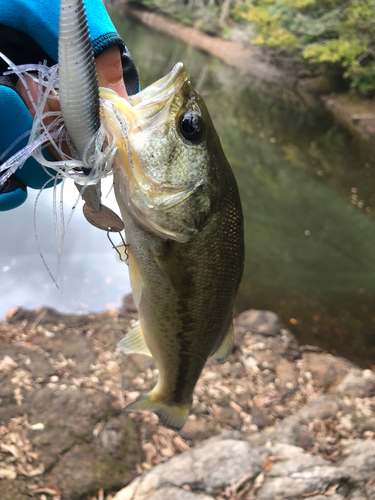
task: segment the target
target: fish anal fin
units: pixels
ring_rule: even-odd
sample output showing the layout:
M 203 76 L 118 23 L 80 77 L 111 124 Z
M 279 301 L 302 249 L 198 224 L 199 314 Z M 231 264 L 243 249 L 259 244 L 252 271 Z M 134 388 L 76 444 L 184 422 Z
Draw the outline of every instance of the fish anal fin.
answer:
M 229 328 L 225 337 L 219 348 L 217 350 L 212 356 L 213 359 L 219 363 L 225 362 L 231 353 L 233 349 L 234 339 L 234 335 L 233 322 L 231 321 Z
M 125 408 L 125 412 L 151 411 L 157 414 L 161 424 L 176 431 L 181 430 L 187 419 L 191 408 L 191 404 L 178 405 L 166 404 L 155 400 L 154 394 L 154 390 L 144 396 L 142 396 Z
M 152 355 L 145 342 L 141 326 L 138 322 L 134 327 L 117 345 L 118 349 L 122 351 L 123 353 L 128 354 L 136 353 L 137 354 L 143 354 L 152 357 Z

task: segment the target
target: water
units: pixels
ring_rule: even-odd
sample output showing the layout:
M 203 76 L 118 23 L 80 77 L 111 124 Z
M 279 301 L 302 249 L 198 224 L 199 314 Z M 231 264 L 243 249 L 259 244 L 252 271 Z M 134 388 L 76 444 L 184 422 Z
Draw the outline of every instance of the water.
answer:
M 30 189 L 28 199 L 22 206 L 9 212 L 0 212 L 0 231 L 1 237 L 0 260 L 0 318 L 4 316 L 11 307 L 19 306 L 35 308 L 47 305 L 64 312 L 81 312 L 100 311 L 108 308 L 115 309 L 121 306 L 123 296 L 131 291 L 126 264 L 116 260 L 116 254 L 107 238 L 106 233 L 89 225 L 82 215 L 82 201 L 78 204 L 67 231 L 62 258 L 62 289 L 57 289 L 49 275 L 40 257 L 35 239 L 33 220 L 34 203 L 37 191 Z M 37 233 L 43 255 L 53 275 L 57 277 L 57 246 L 53 217 L 53 196 L 52 189 L 46 189 L 41 195 L 36 209 L 37 223 Z M 77 197 L 77 190 L 72 183 L 67 185 L 64 196 L 66 222 Z M 117 207 L 112 196 L 103 200 L 104 204 L 114 209 Z M 107 194 L 110 189 L 110 179 L 103 181 L 103 193 Z
M 142 88 L 164 75 L 179 61 L 183 61 L 191 78 L 206 101 L 226 154 L 238 181 L 245 217 L 246 262 L 244 276 L 237 300 L 237 311 L 253 308 L 274 310 L 302 342 L 320 346 L 364 365 L 375 364 L 375 224 L 375 166 L 357 142 L 347 133 L 319 106 L 311 106 L 306 97 L 300 97 L 285 89 L 266 84 L 180 42 L 150 30 L 133 19 L 125 19 L 113 14 L 115 24 L 130 50 L 139 69 Z
M 321 108 L 308 106 L 306 100 L 276 86 L 266 85 L 249 76 L 179 42 L 150 30 L 133 19 L 124 19 L 112 13 L 113 20 L 135 59 L 143 88 L 166 74 L 176 62 L 183 61 L 190 76 L 204 97 L 239 185 L 245 215 L 246 259 L 245 271 L 236 306 L 239 311 L 251 308 L 274 310 L 279 315 L 302 342 L 317 345 L 367 366 L 375 363 L 375 223 L 372 216 L 375 212 L 374 165 L 354 140 L 333 121 Z M 130 291 L 125 265 L 117 263 L 104 233 L 89 226 L 79 213 L 74 216 L 68 232 L 63 264 L 65 286 L 64 297 L 55 289 L 37 253 L 32 226 L 32 208 L 29 204 L 8 214 L 0 214 L 0 231 L 3 236 L 0 257 L 0 271 L 2 290 L 0 316 L 12 305 L 38 306 L 49 303 L 61 310 L 101 310 L 119 304 L 121 296 Z M 52 229 L 44 220 L 44 214 L 51 214 L 51 199 L 48 193 L 40 211 L 40 236 L 51 259 L 55 248 Z

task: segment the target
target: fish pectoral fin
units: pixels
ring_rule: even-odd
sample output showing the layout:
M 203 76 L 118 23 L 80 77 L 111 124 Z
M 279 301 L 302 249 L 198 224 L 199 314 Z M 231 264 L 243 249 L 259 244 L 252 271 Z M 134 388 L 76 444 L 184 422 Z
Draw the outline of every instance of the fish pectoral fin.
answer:
M 129 268 L 130 283 L 132 290 L 134 302 L 137 308 L 138 308 L 141 300 L 143 287 L 143 280 L 139 268 L 138 264 L 134 257 L 130 245 L 127 249 L 127 253 L 128 257 L 127 261 Z
M 231 353 L 233 349 L 234 339 L 234 335 L 233 322 L 231 321 L 229 328 L 225 337 L 222 343 L 219 348 L 212 356 L 213 359 L 219 363 L 221 363 L 225 362 Z
M 177 431 L 181 430 L 187 419 L 191 408 L 191 403 L 182 405 L 170 405 L 156 401 L 154 395 L 155 388 L 154 390 L 144 396 L 142 396 L 125 408 L 125 412 L 151 411 L 157 414 L 160 420 L 160 423 L 169 428 Z
M 166 275 L 171 286 L 173 290 L 177 293 L 182 290 L 187 290 L 187 289 L 191 282 L 191 277 L 186 267 L 186 265 L 183 261 L 172 249 L 168 249 L 164 254 L 154 254 L 154 258 L 158 266 Z
M 143 354 L 152 357 L 152 355 L 145 342 L 143 332 L 140 324 L 137 322 L 133 329 L 117 344 L 117 348 L 126 354 Z
M 114 247 L 116 251 L 116 260 L 119 262 L 123 262 L 129 265 L 128 260 L 128 255 L 127 251 L 128 245 L 126 244 L 122 244 Z

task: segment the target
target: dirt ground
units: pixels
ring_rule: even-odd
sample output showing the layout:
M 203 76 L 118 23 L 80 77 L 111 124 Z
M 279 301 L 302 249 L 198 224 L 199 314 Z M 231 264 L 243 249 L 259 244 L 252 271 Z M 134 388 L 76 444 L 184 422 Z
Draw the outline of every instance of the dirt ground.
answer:
M 9 312 L 7 321 L 0 324 L 0 484 L 1 500 L 16 500 L 30 498 L 41 500 L 108 499 L 137 476 L 214 435 L 230 430 L 240 430 L 246 438 L 259 444 L 266 441 L 280 423 L 323 395 L 331 393 L 350 372 L 358 373 L 359 387 L 346 401 L 346 410 L 341 412 L 334 408 L 326 414 L 315 415 L 298 431 L 291 431 L 301 447 L 332 461 L 339 459 L 342 450 L 341 441 L 348 438 L 375 439 L 375 384 L 371 370 L 361 370 L 348 361 L 327 354 L 312 346 L 301 347 L 275 314 L 267 311 L 249 311 L 241 314 L 235 321 L 235 348 L 228 361 L 222 365 L 209 361 L 196 387 L 191 415 L 180 434 L 159 425 L 157 416 L 148 412 L 129 414 L 123 412 L 124 407 L 152 388 L 157 381 L 157 371 L 153 359 L 140 355 L 125 356 L 116 349 L 116 344 L 130 328 L 136 317 L 136 309 L 129 295 L 120 311 L 86 315 L 65 315 L 46 308 L 33 311 L 15 309 Z

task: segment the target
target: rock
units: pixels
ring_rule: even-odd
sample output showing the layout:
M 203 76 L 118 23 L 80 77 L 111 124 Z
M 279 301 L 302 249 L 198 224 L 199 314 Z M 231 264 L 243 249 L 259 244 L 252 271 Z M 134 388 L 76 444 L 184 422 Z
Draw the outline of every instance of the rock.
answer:
M 349 473 L 353 482 L 358 483 L 366 483 L 371 480 L 375 480 L 375 441 L 369 440 L 351 439 L 346 442 L 344 450 L 344 454 L 348 456 L 340 460 L 339 464 L 341 468 Z M 375 495 L 375 487 L 374 489 L 374 497 Z
M 55 484 L 63 493 L 62 500 L 74 500 L 79 498 L 87 492 L 100 489 L 111 490 L 120 488 L 131 481 L 137 475 L 135 470 L 136 466 L 141 460 L 141 455 L 139 447 L 137 434 L 133 424 L 128 417 L 122 415 L 107 422 L 94 441 L 90 443 L 77 444 L 65 453 L 46 478 L 47 484 Z
M 374 432 L 375 434 L 375 417 L 372 417 L 368 418 L 363 417 L 357 421 L 355 427 L 355 429 L 358 433 L 360 435 L 367 431 Z
M 49 377 L 57 373 L 56 368 L 52 364 L 48 356 L 44 352 L 34 351 L 30 351 L 25 358 L 23 358 L 20 364 L 20 367 L 27 369 L 31 372 L 34 380 L 39 382 L 43 382 L 49 379 Z
M 274 500 L 278 499 L 283 500 L 290 500 L 309 496 L 313 493 L 324 493 L 330 485 L 336 484 L 347 480 L 348 476 L 343 470 L 317 456 L 312 456 L 303 452 L 302 448 L 286 444 L 277 444 L 271 448 L 271 455 L 280 458 L 280 461 L 276 461 L 270 469 L 265 474 L 264 482 L 259 489 L 256 498 L 258 500 Z
M 232 438 L 230 433 L 226 436 L 214 437 L 186 452 L 173 458 L 169 462 L 158 465 L 146 475 L 133 481 L 122 493 L 121 500 L 149 500 L 150 494 L 167 485 L 180 488 L 186 484 L 193 490 L 202 491 L 214 496 L 220 489 L 238 481 L 248 474 L 250 478 L 255 478 L 262 469 L 264 458 L 268 455 L 267 451 L 251 445 L 247 442 Z
M 329 418 L 333 415 L 335 415 L 342 409 L 343 405 L 342 401 L 338 398 L 333 396 L 324 395 L 318 397 L 307 405 L 301 408 L 297 413 L 298 418 L 302 422 L 310 422 L 315 419 L 325 419 Z
M 137 308 L 136 308 L 132 294 L 131 294 L 124 296 L 122 306 L 119 312 L 119 315 L 124 317 L 129 318 L 129 314 L 131 316 L 136 316 L 137 314 Z
M 277 335 L 282 327 L 282 323 L 279 317 L 274 313 L 270 311 L 255 310 L 253 309 L 240 314 L 236 320 L 236 325 L 244 327 L 252 332 L 260 334 L 264 336 L 273 336 Z
M 294 363 L 291 362 L 284 358 L 281 358 L 275 369 L 276 376 L 279 380 L 278 385 L 282 391 L 289 390 L 295 390 L 298 384 L 298 372 Z
M 301 424 L 295 416 L 291 416 L 282 421 L 275 429 L 274 433 L 268 438 L 273 442 L 293 445 L 305 449 L 311 449 L 315 441 L 315 437 L 306 427 Z
M 364 370 L 364 371 L 354 368 L 349 371 L 349 372 L 341 381 L 337 387 L 334 392 L 351 397 L 358 397 L 360 398 L 371 397 L 375 395 L 375 375 L 372 371 L 368 370 Z
M 192 419 L 194 418 L 189 417 L 186 423 L 180 432 L 181 437 L 185 439 L 194 440 L 198 440 L 200 441 L 216 435 L 218 432 L 215 426 L 209 421 L 198 418 Z
M 147 500 L 214 500 L 214 498 L 210 496 L 198 494 L 178 488 L 174 487 L 164 487 L 150 494 L 147 498 Z M 128 493 L 124 490 L 122 490 L 116 494 L 112 500 L 128 500 L 129 498 Z
M 220 408 L 219 412 L 217 413 L 216 417 L 220 422 L 221 423 L 225 425 L 228 425 L 234 429 L 239 430 L 241 429 L 242 423 L 242 419 L 240 415 L 237 411 L 230 407 L 222 407 L 224 408 Z
M 333 495 L 328 496 L 324 495 L 310 496 L 309 495 L 308 500 L 347 500 L 346 498 L 339 494 L 335 494 Z
M 66 359 L 71 360 L 70 368 L 73 373 L 90 373 L 90 367 L 94 362 L 96 357 L 95 353 L 91 348 L 91 340 L 78 332 L 73 331 L 71 333 L 63 335 L 56 335 L 52 337 L 46 337 L 42 335 L 37 336 L 33 339 L 35 344 L 51 354 L 54 359 L 58 359 L 62 356 Z
M 29 395 L 26 403 L 30 409 L 30 424 L 44 423 L 44 431 L 30 430 L 28 438 L 35 447 L 47 470 L 56 463 L 60 455 L 73 446 L 79 440 L 89 441 L 93 439 L 92 431 L 96 423 L 108 415 L 110 406 L 110 398 L 106 394 L 95 392 L 87 392 L 82 388 L 69 387 L 64 390 L 58 390 L 48 387 L 44 387 Z
M 270 424 L 270 420 L 265 412 L 255 406 L 253 406 L 251 410 L 252 420 L 252 424 L 257 426 L 259 428 L 257 429 L 262 429 L 266 427 Z
M 305 352 L 302 357 L 303 361 L 304 373 L 309 372 L 316 388 L 323 388 L 326 390 L 334 388 L 344 377 L 354 365 L 350 362 L 342 358 L 338 358 L 326 353 L 319 353 Z
M 152 389 L 157 379 L 156 365 L 151 358 L 139 355 L 121 355 L 114 346 L 131 327 L 136 312 L 129 299 L 120 313 L 108 312 L 84 316 L 62 315 L 53 310 L 15 311 L 10 322 L 0 324 L 0 436 L 3 445 L 0 449 L 0 461 L 17 477 L 13 480 L 1 480 L 1 500 L 16 500 L 37 494 L 38 486 L 47 484 L 62 489 L 62 500 L 93 497 L 102 486 L 110 496 L 144 470 L 150 471 L 122 491 L 123 498 L 138 500 L 209 500 L 230 495 L 225 489 L 240 482 L 236 496 L 245 499 L 254 492 L 254 500 L 275 500 L 304 498 L 343 500 L 374 500 L 374 444 L 375 422 L 373 402 L 375 375 L 369 370 L 361 370 L 350 363 L 309 347 L 300 348 L 293 336 L 272 313 L 253 311 L 241 315 L 235 322 L 236 346 L 227 363 L 221 365 L 209 360 L 196 387 L 192 413 L 180 435 L 160 425 L 157 416 L 148 412 L 125 415 L 120 410 L 136 398 Z M 229 426 L 236 430 L 222 434 Z
M 29 492 L 27 488 L 25 483 L 20 480 L 14 480 L 0 479 L 1 495 L 1 500 L 24 500 L 29 498 Z

